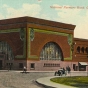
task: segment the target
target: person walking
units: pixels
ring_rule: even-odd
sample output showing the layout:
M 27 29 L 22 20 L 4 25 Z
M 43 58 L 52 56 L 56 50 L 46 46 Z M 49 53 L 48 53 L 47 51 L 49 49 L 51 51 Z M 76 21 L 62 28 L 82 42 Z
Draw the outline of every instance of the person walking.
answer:
M 23 71 L 23 73 L 26 73 L 26 69 L 27 71 L 26 66 L 24 66 Z

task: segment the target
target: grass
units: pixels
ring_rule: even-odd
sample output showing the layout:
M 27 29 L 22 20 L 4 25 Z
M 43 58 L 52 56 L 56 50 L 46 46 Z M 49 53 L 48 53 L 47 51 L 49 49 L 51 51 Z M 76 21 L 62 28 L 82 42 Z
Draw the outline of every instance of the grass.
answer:
M 70 86 L 72 86 L 80 88 L 88 88 L 88 77 L 86 76 L 78 76 L 76 77 L 58 77 L 50 79 L 51 81 L 62 84 Z

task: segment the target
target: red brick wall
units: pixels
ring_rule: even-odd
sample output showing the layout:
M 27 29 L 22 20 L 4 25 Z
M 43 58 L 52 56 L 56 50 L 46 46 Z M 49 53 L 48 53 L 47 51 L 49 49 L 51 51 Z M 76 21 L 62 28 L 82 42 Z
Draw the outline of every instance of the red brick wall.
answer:
M 88 40 L 82 39 L 74 39 L 74 45 L 75 43 L 74 48 L 73 57 L 73 61 L 81 61 L 79 62 L 83 61 L 82 62 L 88 61 L 88 55 L 85 51 L 85 48 L 88 47 Z M 80 50 L 80 53 L 77 52 L 77 47 L 79 46 L 81 50 L 82 47 L 84 47 L 84 53 Z
M 40 53 L 44 45 L 48 42 L 54 42 L 58 44 L 62 50 L 63 54 L 63 56 L 64 58 L 69 57 L 70 57 L 70 46 L 68 45 L 67 38 L 66 36 L 62 36 L 53 34 L 48 34 L 35 32 L 35 37 L 33 41 L 31 41 L 31 55 L 35 55 L 40 56 Z
M 0 41 L 4 41 L 8 43 L 12 49 L 12 50 L 15 56 L 16 55 L 23 55 L 23 41 L 20 40 L 20 36 L 18 32 L 12 32 L 14 33 L 10 32 L 12 33 L 4 33 L 0 34 Z

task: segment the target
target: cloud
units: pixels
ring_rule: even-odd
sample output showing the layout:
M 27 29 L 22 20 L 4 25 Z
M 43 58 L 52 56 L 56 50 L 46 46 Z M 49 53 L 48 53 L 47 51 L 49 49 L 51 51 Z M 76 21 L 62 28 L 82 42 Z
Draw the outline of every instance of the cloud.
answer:
M 42 14 L 37 17 L 43 19 L 51 20 L 51 19 L 48 15 L 44 14 Z
M 67 5 L 60 6 L 60 5 L 55 4 L 52 6 L 54 6 L 56 11 L 57 11 L 58 16 L 57 21 L 65 22 L 66 23 L 76 24 L 80 21 L 77 19 L 82 19 L 82 16 L 78 14 L 81 12 L 81 9 L 77 9 L 76 7 Z
M 88 23 L 88 19 L 87 21 L 88 17 L 88 11 L 87 10 L 83 9 L 78 9 L 77 7 L 69 8 L 65 8 L 65 6 L 67 7 L 71 7 L 73 6 L 66 5 L 63 6 L 55 4 L 53 5 L 58 15 L 58 18 L 56 20 L 60 22 L 71 24 L 77 25 L 76 26 L 76 27 L 74 31 L 74 37 L 79 38 L 83 38 L 88 39 L 88 25 L 87 27 Z M 84 14 L 82 14 L 84 10 L 85 10 L 86 14 L 82 15 Z
M 39 14 L 41 10 L 41 9 L 40 5 L 36 4 L 30 4 L 24 3 L 26 4 L 23 4 L 21 8 L 18 9 L 14 8 L 11 7 L 5 4 L 4 3 L 3 8 L 6 12 L 7 13 L 6 18 L 10 18 L 24 16 L 28 16 L 37 17 Z
M 12 18 L 26 16 L 34 17 L 38 18 L 50 20 L 50 17 L 46 14 L 44 14 L 42 9 L 40 5 L 38 4 L 30 4 L 26 3 L 24 4 L 23 4 L 21 8 L 17 9 L 9 6 L 5 4 L 3 6 L 3 10 L 5 11 L 6 15 L 4 15 L 6 19 L 7 18 Z
M 23 4 L 21 8 L 17 9 L 9 6 L 5 4 L 3 6 L 4 11 L 5 9 L 6 15 L 5 17 L 7 18 L 11 18 L 25 16 L 36 17 L 37 18 L 46 19 L 50 20 L 50 17 L 47 15 L 43 13 L 42 14 L 42 9 L 40 5 L 38 4 L 30 4 L 24 3 L 26 4 Z
M 83 17 L 82 21 L 81 19 L 78 25 L 77 25 L 74 31 L 74 36 L 78 38 L 83 38 L 88 39 L 88 19 L 87 21 L 88 17 L 88 12 L 85 13 L 87 14 Z
M 4 17 L 1 13 L 0 15 L 0 19 L 4 19 Z
M 81 14 L 83 10 L 82 9 L 72 8 L 65 8 L 65 6 L 68 7 L 72 7 L 68 5 L 63 5 L 63 6 L 56 4 L 55 4 L 50 8 L 55 9 L 56 12 L 58 17 L 54 16 L 54 18 L 50 18 L 52 17 L 46 13 L 45 15 L 43 11 L 43 10 L 40 5 L 41 4 L 31 4 L 25 3 L 21 6 L 22 7 L 17 9 L 12 7 L 11 7 L 5 4 L 3 5 L 2 9 L 4 10 L 5 14 L 0 13 L 0 19 L 9 18 L 19 17 L 24 16 L 28 16 L 40 18 L 45 19 L 52 20 L 64 23 L 72 24 L 76 25 L 76 27 L 74 31 L 74 36 L 78 38 L 84 38 L 88 39 L 88 33 L 87 35 L 88 31 L 88 25 L 87 27 L 88 23 L 88 19 L 87 21 L 88 17 L 88 13 L 87 9 L 85 12 L 87 13 L 83 15 Z

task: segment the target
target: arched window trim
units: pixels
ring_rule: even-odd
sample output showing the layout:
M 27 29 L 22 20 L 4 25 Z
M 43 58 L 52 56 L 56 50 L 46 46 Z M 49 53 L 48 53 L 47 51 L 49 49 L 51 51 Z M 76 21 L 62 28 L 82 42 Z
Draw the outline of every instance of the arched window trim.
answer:
M 40 54 L 40 60 L 63 60 L 63 56 L 62 51 L 59 45 L 53 42 L 49 42 L 45 44 Z

